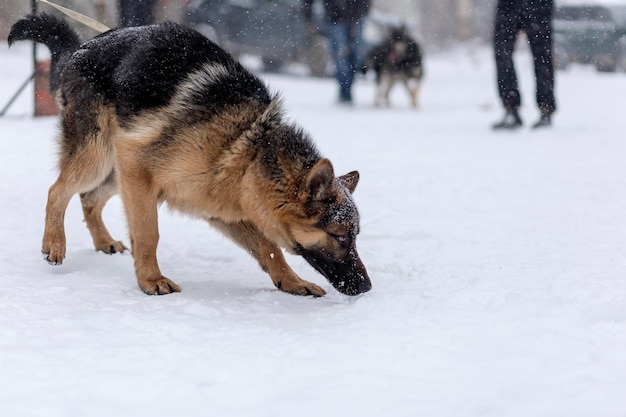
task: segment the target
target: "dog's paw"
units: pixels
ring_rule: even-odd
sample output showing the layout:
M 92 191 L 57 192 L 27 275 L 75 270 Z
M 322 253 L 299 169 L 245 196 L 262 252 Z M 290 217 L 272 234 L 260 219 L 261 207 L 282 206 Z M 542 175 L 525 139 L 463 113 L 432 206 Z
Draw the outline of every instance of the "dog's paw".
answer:
M 179 286 L 172 281 L 162 276 L 160 278 L 154 279 L 147 279 L 139 281 L 139 285 L 143 292 L 149 295 L 163 295 L 181 291 Z
M 66 252 L 66 248 L 64 243 L 60 243 L 52 244 L 44 242 L 42 248 L 42 252 L 45 257 L 45 260 L 52 265 L 61 265 L 65 257 Z
M 122 253 L 129 249 L 120 241 L 112 241 L 96 245 L 96 250 L 101 251 L 107 254 Z
M 320 297 L 326 294 L 325 290 L 317 285 L 307 281 L 303 280 L 299 280 L 297 281 L 280 281 L 275 284 L 278 289 L 285 292 L 296 295 L 306 296 L 311 295 L 315 297 Z

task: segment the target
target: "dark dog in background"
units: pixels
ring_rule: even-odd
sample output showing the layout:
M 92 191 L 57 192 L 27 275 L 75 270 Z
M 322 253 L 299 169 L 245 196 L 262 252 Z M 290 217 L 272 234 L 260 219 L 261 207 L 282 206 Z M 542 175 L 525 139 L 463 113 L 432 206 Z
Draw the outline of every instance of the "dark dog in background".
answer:
M 418 96 L 423 75 L 422 52 L 419 44 L 409 35 L 405 26 L 392 30 L 386 39 L 380 44 L 371 50 L 366 59 L 366 70 L 372 69 L 376 75 L 376 91 L 375 106 L 390 106 L 389 94 L 395 84 L 401 82 L 406 88 L 409 93 L 412 107 L 418 107 Z
M 115 194 L 120 193 L 127 217 L 137 282 L 146 294 L 165 294 L 181 291 L 177 284 L 162 275 L 157 261 L 158 227 L 158 205 L 165 202 L 172 208 L 207 221 L 250 253 L 279 289 L 292 294 L 322 296 L 324 289 L 299 277 L 287 264 L 280 247 L 301 256 L 343 294 L 356 295 L 370 290 L 372 284 L 356 250 L 356 237 L 359 231 L 359 215 L 351 195 L 360 177 L 356 171 L 336 178 L 331 162 L 321 155 L 306 132 L 285 120 L 281 100 L 267 89 L 264 83 L 211 41 L 192 29 L 172 23 L 110 30 L 83 44 L 64 20 L 44 14 L 24 18 L 13 25 L 7 41 L 33 40 L 44 44 L 52 51 L 50 89 L 60 109 L 60 175 L 49 191 L 42 250 L 50 264 L 62 264 L 67 252 L 63 217 L 71 197 L 79 193 L 86 222 L 96 249 L 108 253 L 124 252 L 127 246 L 111 237 L 102 219 L 103 206 Z

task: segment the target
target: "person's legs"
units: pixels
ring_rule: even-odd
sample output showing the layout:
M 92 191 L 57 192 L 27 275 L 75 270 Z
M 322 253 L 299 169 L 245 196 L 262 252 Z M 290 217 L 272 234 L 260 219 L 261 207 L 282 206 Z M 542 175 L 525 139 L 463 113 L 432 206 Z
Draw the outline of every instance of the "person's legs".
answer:
M 536 96 L 537 104 L 541 112 L 541 119 L 536 127 L 550 125 L 550 116 L 556 110 L 556 106 L 554 94 L 554 68 L 552 58 L 552 38 L 551 15 L 551 9 L 538 14 L 536 21 L 529 24 L 526 30 L 534 60 L 534 66 L 536 81 Z
M 519 24 L 514 11 L 497 9 L 494 31 L 494 50 L 497 78 L 498 92 L 506 112 L 503 119 L 499 122 L 493 125 L 493 129 L 513 129 L 523 125 L 518 112 L 521 101 L 513 59 L 513 53 L 516 39 L 519 28 Z
M 494 40 L 494 47 L 498 89 L 503 106 L 507 109 L 515 109 L 519 107 L 521 103 L 521 99 L 518 87 L 518 83 L 513 61 L 513 53 L 516 39 L 519 28 L 516 17 L 509 13 L 497 13 L 495 25 Z
M 354 69 L 351 61 L 350 36 L 350 25 L 342 23 L 332 23 L 328 25 L 328 36 L 332 57 L 334 61 L 336 70 L 335 76 L 339 84 L 340 91 L 339 100 L 343 102 L 351 102 L 351 86 L 354 74 Z

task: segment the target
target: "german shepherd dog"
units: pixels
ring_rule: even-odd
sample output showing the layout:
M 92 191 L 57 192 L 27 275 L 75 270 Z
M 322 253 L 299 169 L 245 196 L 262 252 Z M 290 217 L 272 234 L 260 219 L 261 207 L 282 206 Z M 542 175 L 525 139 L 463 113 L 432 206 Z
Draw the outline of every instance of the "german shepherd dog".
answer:
M 161 274 L 156 255 L 158 239 L 157 206 L 163 202 L 184 213 L 206 220 L 249 252 L 267 272 L 278 289 L 292 294 L 322 296 L 325 290 L 300 278 L 287 264 L 280 248 L 301 256 L 343 294 L 356 295 L 370 290 L 371 283 L 354 243 L 359 230 L 359 215 L 352 196 L 360 175 L 356 171 L 336 178 L 330 161 L 322 157 L 305 131 L 285 121 L 280 98 L 269 93 L 264 83 L 216 45 L 192 29 L 173 23 L 110 30 L 81 45 L 77 33 L 62 19 L 49 15 L 29 15 L 12 25 L 8 41 L 33 40 L 47 46 L 51 52 L 50 88 L 60 111 L 60 175 L 49 191 L 42 251 L 51 264 L 62 264 L 66 253 L 64 222 L 65 210 L 72 196 L 79 193 L 85 219 L 96 249 L 109 254 L 128 250 L 123 243 L 112 238 L 102 220 L 102 209 L 110 197 L 120 192 L 128 223 L 132 255 L 139 287 L 147 294 L 165 294 L 181 291 L 178 285 Z
M 376 75 L 376 87 L 375 106 L 390 106 L 389 95 L 396 82 L 402 82 L 409 93 L 412 107 L 418 107 L 418 95 L 423 75 L 422 58 L 422 52 L 418 43 L 410 36 L 405 27 L 393 29 L 383 42 L 371 50 L 366 59 L 366 69 L 372 69 Z

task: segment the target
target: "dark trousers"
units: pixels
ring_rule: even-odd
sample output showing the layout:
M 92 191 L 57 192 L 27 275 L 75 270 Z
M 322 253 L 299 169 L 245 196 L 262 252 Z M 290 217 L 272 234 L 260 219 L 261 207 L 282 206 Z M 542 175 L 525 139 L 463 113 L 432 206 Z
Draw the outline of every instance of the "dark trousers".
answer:
M 552 57 L 552 6 L 546 7 L 539 7 L 534 10 L 528 6 L 498 8 L 496 15 L 494 41 L 495 57 L 499 95 L 505 108 L 513 109 L 520 107 L 521 101 L 516 74 L 513 61 L 513 51 L 517 35 L 521 29 L 525 31 L 528 39 L 533 57 L 536 82 L 536 101 L 541 111 L 551 113 L 556 109 L 554 94 L 554 69 Z
M 345 101 L 352 101 L 351 89 L 357 72 L 361 67 L 364 61 L 363 56 L 362 40 L 363 22 L 362 18 L 349 23 L 340 22 L 328 24 L 327 28 L 331 54 L 335 64 L 335 77 L 339 84 L 340 90 L 340 100 Z

